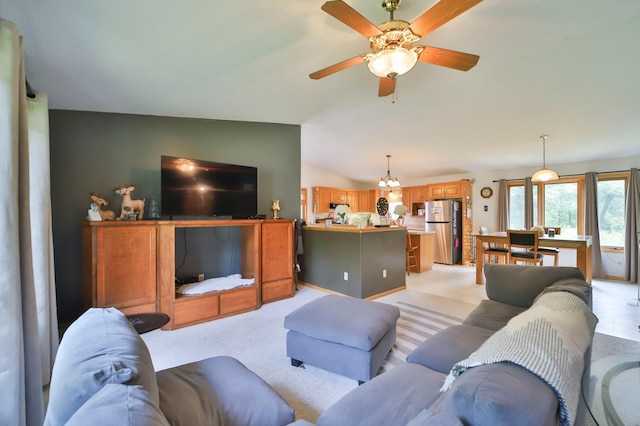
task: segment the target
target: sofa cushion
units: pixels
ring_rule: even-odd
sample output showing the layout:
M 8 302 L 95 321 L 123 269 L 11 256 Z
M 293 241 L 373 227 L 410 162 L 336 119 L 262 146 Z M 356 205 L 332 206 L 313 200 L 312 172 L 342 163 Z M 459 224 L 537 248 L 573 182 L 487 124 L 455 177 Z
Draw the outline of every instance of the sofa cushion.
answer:
M 493 300 L 482 300 L 478 306 L 471 312 L 463 322 L 462 324 L 476 326 L 495 331 L 499 330 L 507 324 L 510 319 L 526 310 L 526 308 L 510 305 Z
M 158 372 L 157 376 L 160 395 L 160 408 L 171 425 L 251 425 L 255 426 L 270 425 L 277 426 L 286 425 L 294 421 L 294 410 L 265 382 L 236 359 L 225 356 L 219 356 Z
M 103 426 L 169 426 L 168 422 L 149 394 L 142 387 L 119 384 L 107 384 L 75 412 L 65 426 L 84 426 L 98 423 Z
M 416 348 L 407 358 L 407 362 L 412 363 L 419 364 L 439 372 L 447 374 L 451 370 L 455 363 L 467 358 L 470 354 L 479 348 L 495 331 L 491 330 L 469 325 L 453 325 L 437 333 L 416 347 Z
M 582 272 L 576 267 L 552 267 L 517 265 L 488 264 L 484 268 L 486 279 L 486 292 L 489 299 L 516 306 L 527 308 L 531 306 L 537 296 L 541 293 L 543 289 L 562 279 L 571 278 L 584 279 Z
M 463 426 L 463 424 L 460 420 L 455 414 L 451 413 L 445 413 L 433 414 L 429 409 L 423 409 L 414 419 L 409 422 L 406 426 Z
M 286 316 L 284 322 L 284 327 L 309 337 L 357 348 L 366 351 L 370 351 L 396 323 L 400 315 L 399 308 L 385 303 L 334 295 L 327 295 L 306 304 Z
M 159 403 L 158 389 L 153 364 L 146 346 L 138 334 L 129 323 L 125 315 L 115 308 L 90 308 L 70 326 L 65 333 L 59 347 L 54 364 L 50 386 L 48 406 L 44 425 L 62 425 L 92 396 L 109 383 L 137 385 L 143 386 L 155 404 Z
M 513 425 L 530 426 L 557 425 L 558 419 L 558 399 L 553 389 L 542 380 L 522 367 L 509 363 L 499 363 L 475 367 L 465 372 L 442 397 L 438 402 L 439 407 L 431 407 L 437 412 L 453 412 L 461 419 L 464 424 L 472 424 L 476 426 L 509 426 Z
M 347 394 L 326 410 L 322 414 L 318 419 L 318 426 L 391 426 L 404 425 L 413 419 L 418 413 L 432 404 L 440 394 L 439 389 L 443 382 L 445 375 L 416 364 L 402 364 L 361 385 Z

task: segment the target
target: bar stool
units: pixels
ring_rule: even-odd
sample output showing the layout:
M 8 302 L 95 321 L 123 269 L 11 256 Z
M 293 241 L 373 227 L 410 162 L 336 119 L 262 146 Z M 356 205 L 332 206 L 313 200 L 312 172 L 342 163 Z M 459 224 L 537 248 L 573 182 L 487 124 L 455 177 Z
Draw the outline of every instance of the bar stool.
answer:
M 410 235 L 408 231 L 406 231 L 406 269 L 407 275 L 410 275 L 410 269 L 415 266 L 416 272 L 420 272 L 418 267 L 416 255 L 416 251 L 418 247 L 412 245 Z

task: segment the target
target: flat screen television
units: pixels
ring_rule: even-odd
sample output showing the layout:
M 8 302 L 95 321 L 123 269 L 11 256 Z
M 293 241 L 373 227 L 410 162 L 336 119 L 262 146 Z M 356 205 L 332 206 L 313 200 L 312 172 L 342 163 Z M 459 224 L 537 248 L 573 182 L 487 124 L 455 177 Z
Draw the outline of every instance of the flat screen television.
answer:
M 163 217 L 184 216 L 215 217 L 220 216 L 242 219 L 257 215 L 257 168 L 246 166 L 221 163 L 177 157 L 161 156 L 161 208 Z

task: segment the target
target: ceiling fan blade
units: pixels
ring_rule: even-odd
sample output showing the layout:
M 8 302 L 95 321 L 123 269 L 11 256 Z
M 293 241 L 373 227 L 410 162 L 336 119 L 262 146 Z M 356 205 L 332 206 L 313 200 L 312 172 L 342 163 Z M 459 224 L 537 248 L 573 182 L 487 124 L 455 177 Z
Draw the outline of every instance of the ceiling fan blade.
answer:
M 378 96 L 381 97 L 387 96 L 392 94 L 396 91 L 395 90 L 396 81 L 386 77 L 381 77 L 380 79 Z
M 483 0 L 441 0 L 412 23 L 410 27 L 413 32 L 421 37 L 423 37 L 459 15 L 482 1 Z
M 323 10 L 327 13 L 345 24 L 359 33 L 368 38 L 380 34 L 381 32 L 376 26 L 347 4 L 340 0 L 338 0 L 325 2 L 321 8 Z
M 359 64 L 366 60 L 360 55 L 344 61 L 343 61 L 320 70 L 313 73 L 308 76 L 312 79 L 320 79 L 340 71 Z
M 417 46 L 424 49 L 420 54 L 417 61 L 446 67 L 463 71 L 467 71 L 475 66 L 479 60 L 479 56 L 471 54 L 455 51 L 445 49 L 426 46 Z

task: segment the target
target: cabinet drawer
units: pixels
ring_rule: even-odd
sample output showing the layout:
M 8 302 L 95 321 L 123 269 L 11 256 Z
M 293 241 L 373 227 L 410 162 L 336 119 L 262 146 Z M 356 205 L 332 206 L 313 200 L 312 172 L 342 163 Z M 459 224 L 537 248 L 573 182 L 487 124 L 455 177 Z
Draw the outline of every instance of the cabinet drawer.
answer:
M 292 279 L 283 279 L 285 280 L 280 280 L 262 284 L 262 302 L 264 303 L 293 296 L 293 283 Z
M 154 303 L 145 304 L 134 306 L 118 308 L 120 311 L 126 315 L 157 312 L 155 301 Z
M 179 326 L 199 322 L 219 316 L 219 294 L 207 294 L 199 296 L 180 296 L 176 298 L 174 306 L 174 325 Z
M 257 297 L 257 288 L 255 285 L 244 289 L 237 289 L 220 295 L 220 314 L 223 315 L 241 311 L 245 311 L 258 308 Z

